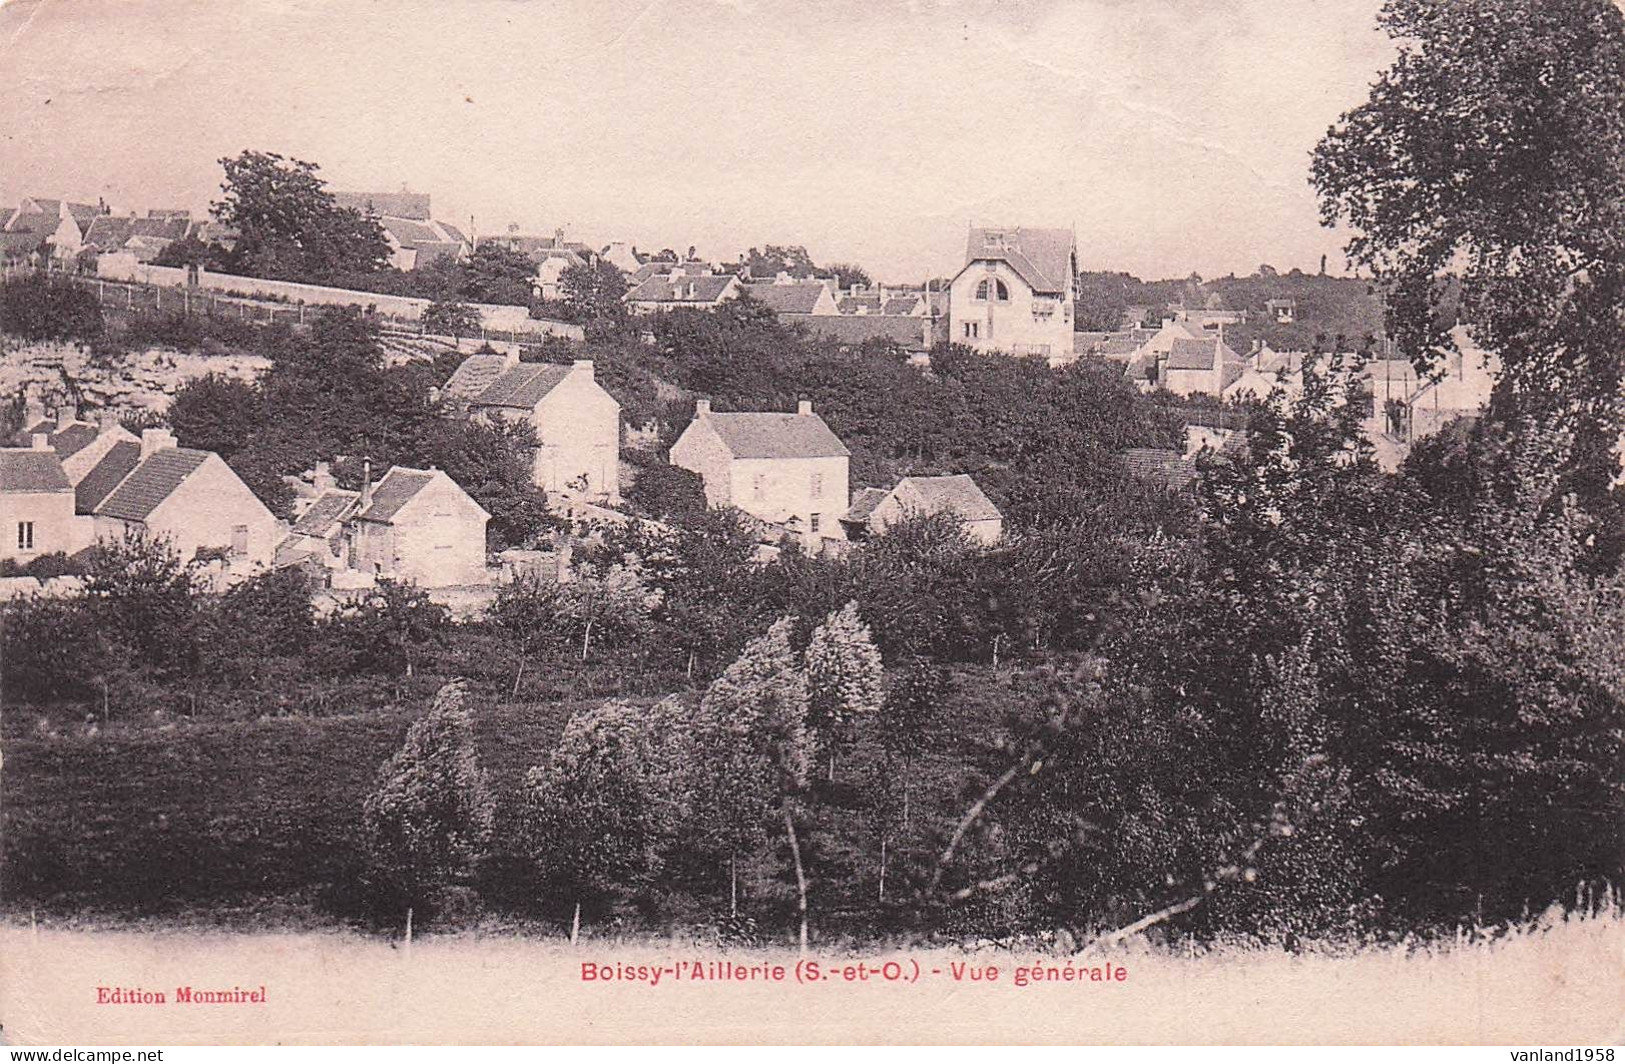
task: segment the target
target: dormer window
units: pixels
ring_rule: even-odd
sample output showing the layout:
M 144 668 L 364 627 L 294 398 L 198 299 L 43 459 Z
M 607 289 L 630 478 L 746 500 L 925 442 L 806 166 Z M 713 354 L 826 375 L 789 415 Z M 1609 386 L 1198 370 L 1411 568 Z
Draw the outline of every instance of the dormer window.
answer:
M 1005 282 L 996 278 L 985 278 L 978 284 L 973 298 L 978 301 L 987 301 L 991 297 L 998 302 L 1008 302 L 1010 298 L 1009 290 Z

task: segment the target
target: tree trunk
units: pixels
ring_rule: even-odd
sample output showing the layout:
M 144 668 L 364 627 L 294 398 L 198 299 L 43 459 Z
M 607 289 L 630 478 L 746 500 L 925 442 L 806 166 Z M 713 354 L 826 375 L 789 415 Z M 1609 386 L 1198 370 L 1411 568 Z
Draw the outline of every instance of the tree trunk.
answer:
M 731 855 L 729 860 L 730 876 L 730 918 L 737 918 L 738 914 L 737 898 L 738 900 L 736 856 Z
M 829 783 L 833 784 L 835 781 L 836 759 L 836 752 L 832 743 L 829 752 L 828 771 L 827 778 Z
M 581 907 L 579 899 L 575 904 L 574 909 L 571 926 L 570 937 L 570 942 L 573 948 L 577 945 L 580 927 Z
M 588 652 L 590 641 L 590 637 L 593 623 L 590 619 L 585 626 L 584 633 L 581 660 L 586 663 Z
M 516 699 L 519 693 L 521 681 L 528 661 L 528 655 L 522 652 L 519 668 L 518 668 L 510 697 Z
M 789 804 L 785 803 L 783 807 L 783 817 L 792 853 L 798 888 L 799 942 L 800 955 L 805 956 L 808 949 L 808 919 L 807 886 L 799 845 L 794 827 Z
M 405 950 L 409 955 L 411 947 L 413 934 L 413 908 L 409 906 L 406 913 L 405 932 Z
M 887 864 L 887 844 L 885 839 L 882 838 L 880 852 L 879 885 L 878 896 L 878 901 L 884 903 L 885 893 L 885 880 Z

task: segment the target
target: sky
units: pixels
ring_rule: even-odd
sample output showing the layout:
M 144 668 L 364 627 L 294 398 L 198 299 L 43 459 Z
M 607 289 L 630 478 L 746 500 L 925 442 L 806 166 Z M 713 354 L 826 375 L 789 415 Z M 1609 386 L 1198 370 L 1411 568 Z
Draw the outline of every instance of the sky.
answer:
M 1321 228 L 1308 175 L 1309 151 L 1340 114 L 1359 103 L 1394 51 L 1375 27 L 1376 0 L 646 0 L 0 0 L 0 209 L 30 195 L 109 203 L 115 208 L 206 207 L 222 180 L 218 159 L 251 148 L 316 162 L 332 189 L 429 192 L 437 217 L 486 232 L 563 230 L 598 246 L 617 239 L 731 260 L 751 245 L 802 244 L 817 262 L 859 262 L 879 279 L 908 283 L 957 270 L 969 224 L 1073 227 L 1083 269 L 1123 269 L 1145 278 L 1250 274 L 1259 264 L 1342 273 L 1344 234 Z

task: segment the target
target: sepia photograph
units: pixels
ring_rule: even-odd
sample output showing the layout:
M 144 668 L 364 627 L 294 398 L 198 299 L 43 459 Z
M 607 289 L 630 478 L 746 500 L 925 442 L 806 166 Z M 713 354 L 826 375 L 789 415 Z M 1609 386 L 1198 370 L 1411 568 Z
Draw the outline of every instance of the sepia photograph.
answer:
M 152 1047 L 658 1045 L 1498 1046 L 1520 1061 L 1612 1062 L 1625 1018 L 1625 0 L 0 0 L 0 1043 L 8 1047 Z

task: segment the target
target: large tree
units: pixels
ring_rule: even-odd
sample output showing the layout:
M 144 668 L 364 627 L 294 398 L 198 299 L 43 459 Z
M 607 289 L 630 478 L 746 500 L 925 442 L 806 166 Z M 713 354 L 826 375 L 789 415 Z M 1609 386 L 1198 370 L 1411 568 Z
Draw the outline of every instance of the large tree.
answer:
M 1418 363 L 1428 363 L 1445 347 L 1450 318 L 1437 312 L 1458 279 L 1462 316 L 1504 364 L 1497 408 L 1562 416 L 1575 431 L 1574 486 L 1595 504 L 1604 498 L 1613 463 L 1625 353 L 1625 15 L 1609 0 L 1388 0 L 1378 20 L 1398 44 L 1399 56 L 1372 87 L 1369 100 L 1342 116 L 1314 151 L 1312 180 L 1321 197 L 1323 222 L 1353 227 L 1347 251 L 1353 263 L 1371 270 L 1387 292 L 1389 331 Z
M 225 172 L 221 199 L 210 205 L 215 218 L 238 233 L 227 262 L 231 269 L 250 276 L 315 283 L 329 283 L 347 275 L 380 271 L 389 262 L 390 250 L 383 230 L 376 220 L 353 209 L 337 206 L 315 164 L 274 154 L 248 150 L 235 157 L 219 160 Z

